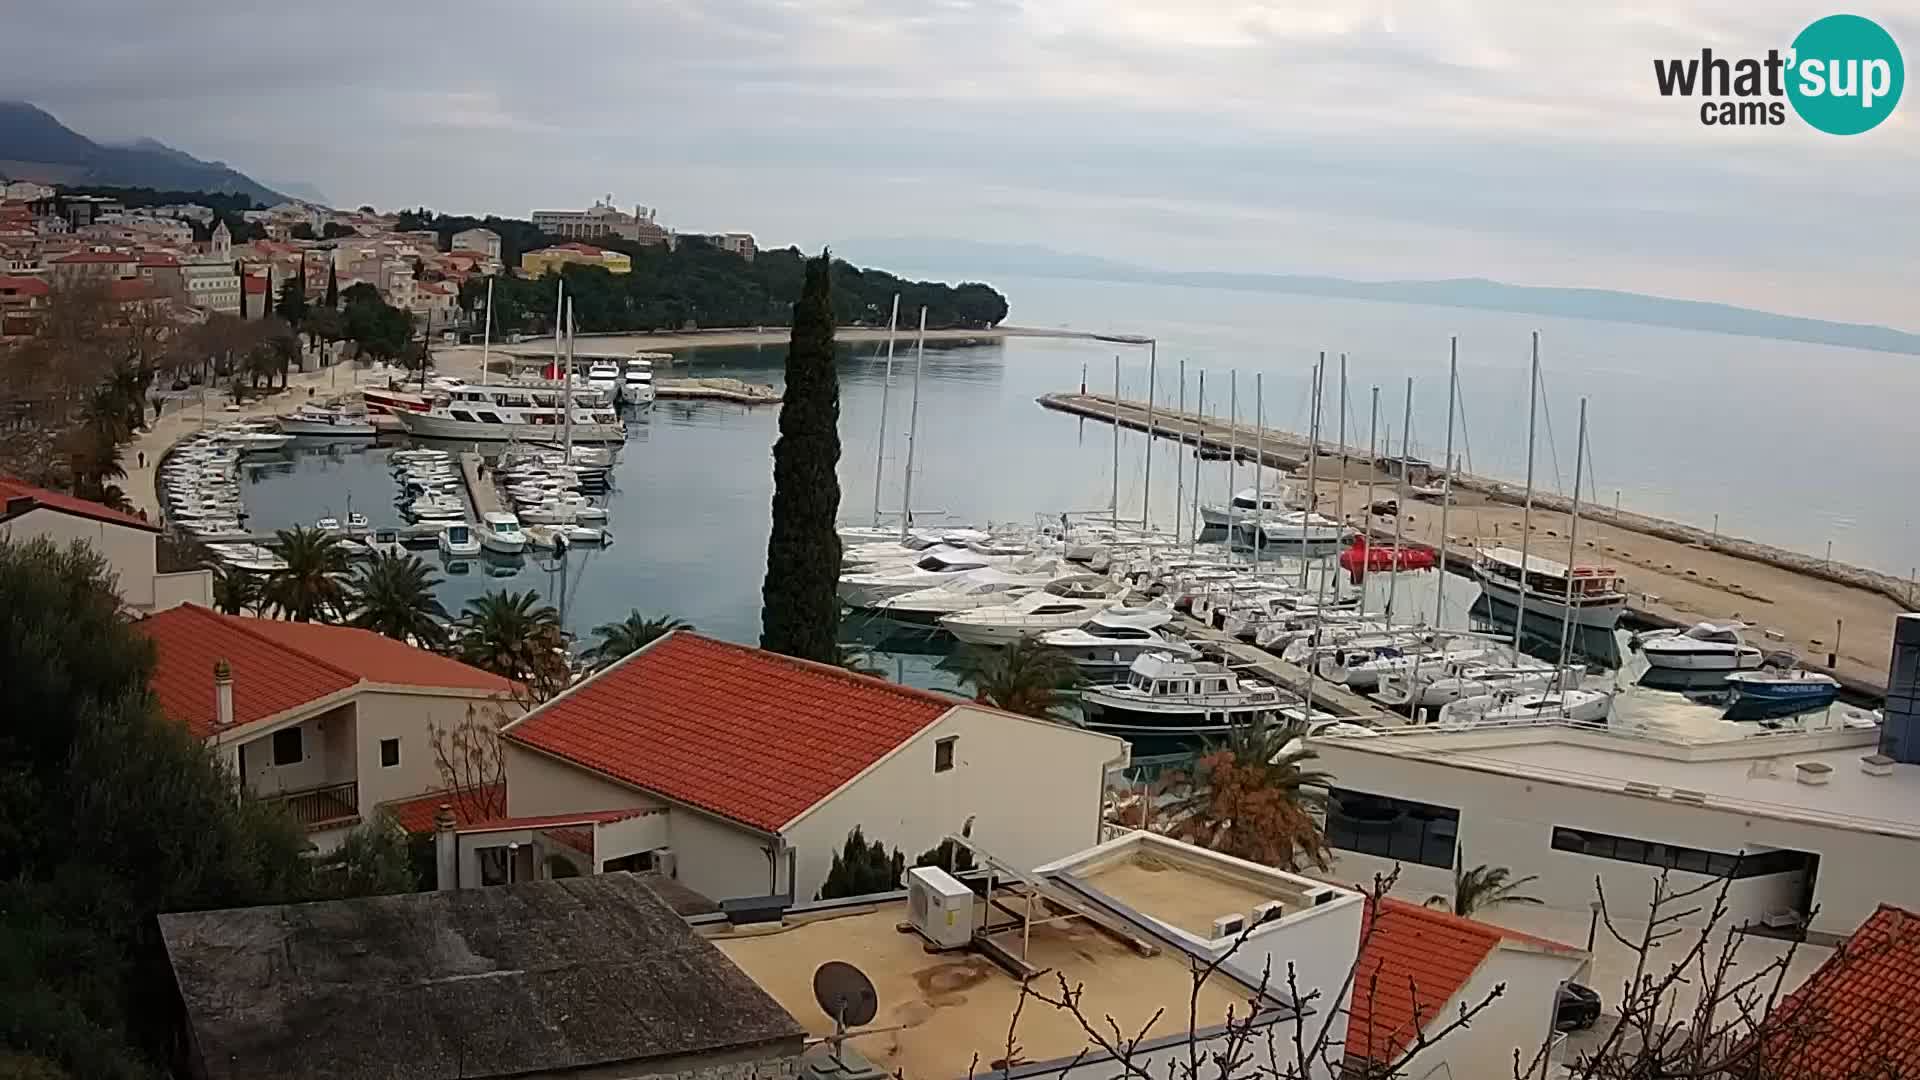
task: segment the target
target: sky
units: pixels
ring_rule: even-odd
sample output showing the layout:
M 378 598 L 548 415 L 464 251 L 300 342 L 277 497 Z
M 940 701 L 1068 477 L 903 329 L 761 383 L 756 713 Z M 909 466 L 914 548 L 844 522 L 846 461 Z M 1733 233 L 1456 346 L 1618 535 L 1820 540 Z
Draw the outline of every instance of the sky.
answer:
M 91 138 L 152 137 L 204 158 L 220 158 L 264 182 L 307 181 L 338 204 L 512 215 L 586 205 L 599 196 L 657 207 L 661 223 L 683 231 L 750 230 L 762 245 L 858 250 L 864 241 L 1020 243 L 1171 269 L 1320 273 L 1371 279 L 1480 276 L 1524 284 L 1617 288 L 1920 330 L 1913 260 L 1920 236 L 1920 90 L 1875 131 L 1846 139 L 1805 127 L 1703 128 L 1695 103 L 1657 95 L 1654 57 L 1763 55 L 1833 9 L 1773 0 L 1406 0 L 686 0 L 682 2 L 339 0 L 305 6 L 174 0 L 61 0 L 8 12 L 0 39 L 0 98 L 29 99 Z M 1907 1 L 1871 0 L 1851 10 L 1877 20 L 1920 63 L 1920 10 Z

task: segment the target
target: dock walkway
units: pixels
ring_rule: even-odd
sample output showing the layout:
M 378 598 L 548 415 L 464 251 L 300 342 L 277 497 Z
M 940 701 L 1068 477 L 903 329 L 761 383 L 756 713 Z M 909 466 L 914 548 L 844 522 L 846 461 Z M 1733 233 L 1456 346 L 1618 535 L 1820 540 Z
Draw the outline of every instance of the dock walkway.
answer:
M 1747 623 L 1756 646 L 1795 653 L 1809 669 L 1833 674 L 1858 696 L 1884 695 L 1894 618 L 1918 601 L 1910 581 L 1654 517 L 1589 503 L 1581 507 L 1578 562 L 1616 564 L 1627 577 L 1631 618 L 1647 625 L 1688 625 L 1700 621 Z M 1253 461 L 1257 442 L 1265 465 L 1296 475 L 1308 457 L 1309 441 L 1295 433 L 1228 424 L 1210 416 L 1155 406 L 1150 427 L 1145 404 L 1096 394 L 1047 394 L 1038 400 L 1046 408 L 1193 443 L 1212 451 L 1238 450 L 1242 461 Z M 1480 541 L 1521 546 L 1524 492 L 1517 484 L 1456 472 L 1446 542 L 1455 551 L 1450 563 L 1460 570 L 1459 553 Z M 1336 462 L 1339 449 L 1322 443 L 1315 506 L 1331 514 L 1343 482 L 1347 522 L 1390 539 L 1395 519 L 1368 515 L 1355 486 L 1371 474 L 1384 486 L 1396 482 L 1373 468 L 1365 449 L 1347 448 L 1348 474 L 1343 480 Z M 1571 503 L 1565 496 L 1535 490 L 1531 520 L 1533 553 L 1566 562 Z M 1405 543 L 1435 549 L 1442 543 L 1439 504 L 1409 500 L 1398 522 Z
M 501 501 L 497 485 L 481 474 L 484 464 L 480 455 L 472 451 L 459 452 L 458 458 L 470 504 L 474 512 L 474 520 L 479 521 L 488 513 L 504 512 L 506 508 Z
M 1266 651 L 1208 627 L 1189 616 L 1181 615 L 1176 618 L 1183 634 L 1191 641 L 1207 643 L 1227 654 L 1231 666 L 1251 669 L 1267 680 L 1304 696 L 1310 682 L 1314 707 L 1349 718 L 1354 722 L 1373 727 L 1405 726 L 1408 722 L 1407 718 L 1353 692 L 1343 685 L 1310 676 L 1306 669 L 1281 659 Z

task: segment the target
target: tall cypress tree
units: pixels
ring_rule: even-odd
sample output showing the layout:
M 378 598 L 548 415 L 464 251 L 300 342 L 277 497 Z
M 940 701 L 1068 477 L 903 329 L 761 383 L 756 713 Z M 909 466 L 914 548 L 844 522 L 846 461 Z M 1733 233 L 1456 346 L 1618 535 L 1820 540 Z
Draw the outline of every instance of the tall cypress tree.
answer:
M 333 260 L 330 255 L 329 259 L 328 276 L 325 294 L 325 306 L 330 310 L 339 310 L 339 291 L 336 270 Z
M 837 477 L 839 400 L 834 358 L 834 322 L 830 282 L 830 251 L 807 262 L 802 294 L 794 309 L 778 438 L 774 447 L 774 488 L 767 570 L 763 585 L 762 648 L 827 664 L 837 663 L 838 579 L 841 572 L 841 544 L 835 527 L 840 494 Z
M 239 280 L 240 287 L 239 294 L 239 318 L 244 321 L 247 317 L 248 307 L 247 290 L 246 286 L 247 278 L 242 262 L 237 259 L 234 264 L 234 271 Z

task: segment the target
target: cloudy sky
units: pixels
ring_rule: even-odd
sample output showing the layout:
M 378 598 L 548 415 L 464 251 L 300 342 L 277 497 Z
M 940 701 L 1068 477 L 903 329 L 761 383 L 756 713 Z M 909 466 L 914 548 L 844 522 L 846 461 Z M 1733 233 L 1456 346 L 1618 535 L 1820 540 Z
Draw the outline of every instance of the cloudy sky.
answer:
M 1373 278 L 1479 275 L 1523 283 L 1623 288 L 1920 329 L 1913 270 L 1920 234 L 1920 99 L 1865 136 L 1838 139 L 1803 127 L 1723 129 L 1701 127 L 1695 106 L 1654 92 L 1653 57 L 1764 54 L 1831 9 L 1765 0 L 1405 0 L 682 0 L 678 2 L 347 0 L 295 6 L 173 0 L 62 0 L 9 12 L 0 36 L 0 98 L 27 98 L 96 139 L 148 135 L 268 181 L 309 181 L 337 203 L 508 213 L 585 204 L 600 194 L 659 207 L 662 222 L 683 230 L 749 229 L 765 244 L 838 245 L 901 237 L 1032 244 L 1168 268 L 1324 273 Z M 1852 10 L 1876 19 L 1920 58 L 1920 16 L 1909 1 L 1871 0 Z

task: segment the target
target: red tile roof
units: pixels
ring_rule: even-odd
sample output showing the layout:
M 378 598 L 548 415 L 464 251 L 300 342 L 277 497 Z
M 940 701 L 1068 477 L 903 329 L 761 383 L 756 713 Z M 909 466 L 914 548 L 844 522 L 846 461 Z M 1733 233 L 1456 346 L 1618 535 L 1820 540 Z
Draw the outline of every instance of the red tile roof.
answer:
M 454 814 L 456 826 L 472 825 L 477 819 L 467 809 L 469 802 L 456 797 L 452 791 L 437 791 L 418 797 L 384 803 L 382 807 L 404 831 L 410 834 L 420 834 L 435 831 L 434 819 L 441 804 L 447 804 Z M 472 801 L 483 806 L 491 804 L 505 805 L 504 784 L 488 785 L 476 792 L 476 796 Z
M 216 660 L 227 660 L 234 676 L 234 723 L 242 725 L 295 708 L 362 683 L 500 693 L 510 688 L 506 679 L 362 629 L 229 616 L 195 605 L 185 605 L 143 619 L 137 624 L 154 642 L 159 656 L 151 686 L 166 715 L 184 724 L 199 738 L 212 734 L 215 705 L 212 670 Z
M 133 263 L 138 262 L 138 257 L 128 252 L 75 251 L 70 253 L 56 257 L 52 261 L 64 264 L 88 264 Z
M 1769 1063 L 1790 1076 L 1807 1080 L 1850 1080 L 1857 1077 L 1894 1077 L 1920 1074 L 1920 1016 L 1913 1007 L 1920 998 L 1920 914 L 1883 903 L 1818 970 L 1775 1010 L 1761 1028 Z
M 34 507 L 50 509 L 111 524 L 137 528 L 145 531 L 157 533 L 161 531 L 158 526 L 146 520 L 73 495 L 32 486 L 5 476 L 0 476 L 0 508 L 15 499 L 27 498 Z
M 1448 1001 L 1464 987 L 1505 936 L 1503 929 L 1387 897 L 1376 912 L 1371 901 L 1362 927 L 1364 949 L 1359 959 L 1351 992 L 1345 1053 L 1378 1063 L 1393 1060 L 1413 1042 L 1418 1030 L 1449 1019 L 1441 1015 Z
M 177 267 L 181 265 L 179 259 L 170 253 L 160 252 L 143 252 L 139 257 L 139 265 L 143 267 Z
M 677 630 L 505 728 L 506 737 L 635 787 L 773 833 L 962 702 L 834 668 Z
M 50 295 L 50 284 L 36 277 L 0 275 L 0 294 L 36 297 L 44 297 Z

